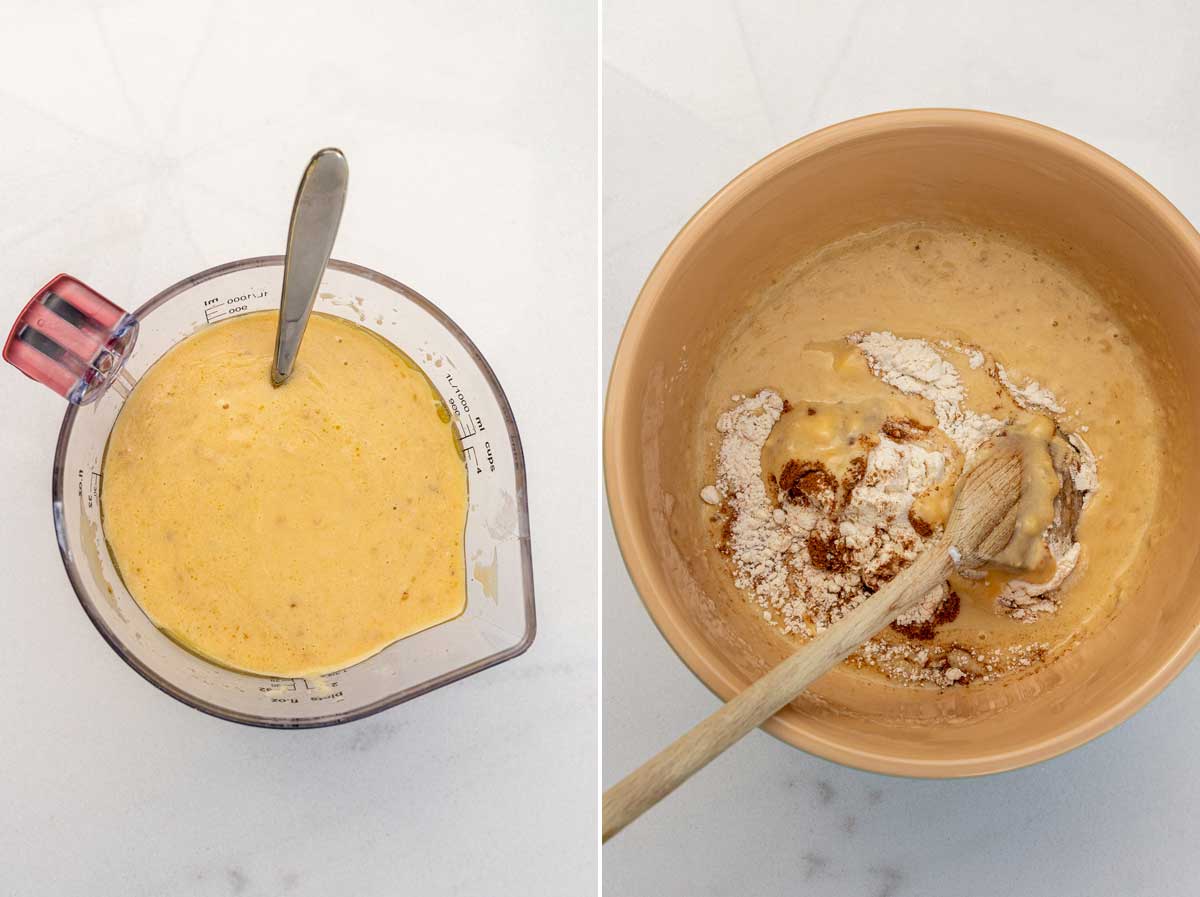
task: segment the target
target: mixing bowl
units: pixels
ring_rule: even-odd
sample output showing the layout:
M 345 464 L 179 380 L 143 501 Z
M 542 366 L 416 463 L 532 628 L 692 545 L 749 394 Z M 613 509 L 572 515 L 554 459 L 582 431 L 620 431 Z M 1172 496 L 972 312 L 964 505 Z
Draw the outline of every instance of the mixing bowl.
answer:
M 314 309 L 358 322 L 401 348 L 426 372 L 452 414 L 465 454 L 469 495 L 465 539 L 468 585 L 466 610 L 459 617 L 400 640 L 370 658 L 338 672 L 311 678 L 282 679 L 250 675 L 219 666 L 190 653 L 157 629 L 124 587 L 108 550 L 99 501 L 104 450 L 115 419 L 136 380 L 172 346 L 201 329 L 244 313 L 278 308 L 283 258 L 274 256 L 231 262 L 184 279 L 128 314 L 71 277 L 59 276 L 37 293 L 15 326 L 4 357 L 70 400 L 54 456 L 52 491 L 53 522 L 66 572 L 84 610 L 113 649 L 147 680 L 190 706 L 222 718 L 266 727 L 297 728 L 343 723 L 386 708 L 521 654 L 533 640 L 535 625 L 524 462 L 519 436 L 508 402 L 489 365 L 463 331 L 436 306 L 403 284 L 361 266 L 331 259 Z M 244 533 L 229 532 L 229 540 L 245 539 Z
M 1073 748 L 1127 718 L 1165 686 L 1200 647 L 1200 590 L 1196 518 L 1186 510 L 1200 501 L 1200 467 L 1191 464 L 1200 436 L 1195 394 L 1200 387 L 1200 236 L 1171 204 L 1133 172 L 1084 142 L 1036 124 L 987 112 L 935 109 L 883 113 L 836 125 L 789 144 L 743 172 L 704 206 L 669 245 L 642 289 L 615 356 L 605 410 L 604 467 L 614 529 L 631 577 L 656 625 L 685 664 L 722 699 L 728 699 L 785 656 L 790 643 L 745 608 L 696 511 L 700 471 L 679 459 L 695 455 L 689 409 L 699 408 L 715 348 L 774 277 L 798 259 L 835 240 L 901 220 L 941 220 L 978 225 L 1018 236 L 1077 271 L 1117 313 L 1143 348 L 1167 416 L 1166 440 L 1178 462 L 1159 498 L 1160 523 L 1166 525 L 1140 589 L 1117 597 L 1112 619 L 1058 660 L 1022 677 L 940 691 L 886 685 L 843 670 L 832 671 L 764 726 L 771 734 L 814 754 L 871 771 L 927 777 L 966 776 L 1020 767 Z

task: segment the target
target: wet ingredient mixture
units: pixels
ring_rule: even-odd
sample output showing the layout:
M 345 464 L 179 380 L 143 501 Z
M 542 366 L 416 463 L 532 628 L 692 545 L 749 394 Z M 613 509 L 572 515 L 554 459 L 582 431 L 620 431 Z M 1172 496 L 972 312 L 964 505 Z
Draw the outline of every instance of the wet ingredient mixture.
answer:
M 364 327 L 320 313 L 311 318 L 294 374 L 284 386 L 273 389 L 268 374 L 274 347 L 277 314 L 262 311 L 206 328 L 172 348 L 142 377 L 119 414 L 105 454 L 101 498 L 105 534 L 123 581 L 155 625 L 195 653 L 237 670 L 286 677 L 314 675 L 344 668 L 377 652 L 395 640 L 453 618 L 465 609 L 464 533 L 468 482 L 448 413 L 426 376 L 400 351 Z
M 1152 519 L 1162 453 L 1155 416 L 1161 414 L 1132 343 L 1087 287 L 1052 261 L 1002 235 L 904 224 L 844 241 L 799 264 L 755 306 L 718 359 L 709 393 L 710 418 L 716 422 L 710 467 L 700 494 L 716 545 L 727 557 L 734 582 L 764 621 L 801 640 L 812 637 L 883 586 L 935 539 L 948 516 L 955 480 L 986 440 L 1005 433 L 1036 443 L 1049 463 L 1028 486 L 1032 497 L 1021 524 L 1037 534 L 1030 557 L 1010 558 L 1013 568 L 953 577 L 849 659 L 851 665 L 905 684 L 958 685 L 1029 670 L 1061 653 L 1106 617 L 1126 580 L 1137 575 L 1141 537 Z

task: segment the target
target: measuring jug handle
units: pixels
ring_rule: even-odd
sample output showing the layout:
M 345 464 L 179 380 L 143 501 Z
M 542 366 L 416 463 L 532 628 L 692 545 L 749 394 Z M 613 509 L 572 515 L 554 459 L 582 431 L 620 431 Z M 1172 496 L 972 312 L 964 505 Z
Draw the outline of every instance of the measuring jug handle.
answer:
M 138 331 L 138 322 L 133 316 L 70 275 L 59 274 L 34 295 L 17 318 L 4 345 L 3 358 L 31 378 L 44 384 L 74 404 L 85 405 L 99 398 L 117 376 L 134 346 Z

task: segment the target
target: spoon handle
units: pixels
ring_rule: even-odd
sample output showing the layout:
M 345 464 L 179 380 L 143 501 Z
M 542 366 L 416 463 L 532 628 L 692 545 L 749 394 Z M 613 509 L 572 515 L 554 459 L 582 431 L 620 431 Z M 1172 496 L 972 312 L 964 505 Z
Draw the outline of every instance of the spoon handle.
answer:
M 299 349 L 338 230 L 346 197 L 349 165 L 339 149 L 325 148 L 316 153 L 308 163 L 298 188 L 291 216 L 285 260 L 276 345 L 271 378 L 275 386 L 281 386 L 291 375 Z
M 943 537 L 885 586 L 817 636 L 799 647 L 794 653 L 676 741 L 603 794 L 603 841 L 607 840 L 662 799 L 700 769 L 799 695 L 806 687 L 886 625 L 911 608 L 954 570 L 949 538 Z

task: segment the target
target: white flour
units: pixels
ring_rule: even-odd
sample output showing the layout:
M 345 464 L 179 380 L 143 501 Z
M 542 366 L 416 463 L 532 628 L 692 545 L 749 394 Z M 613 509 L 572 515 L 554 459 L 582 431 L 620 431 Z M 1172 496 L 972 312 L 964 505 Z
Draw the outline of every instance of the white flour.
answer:
M 854 333 L 847 339 L 859 348 L 874 374 L 903 393 L 921 396 L 931 402 L 941 430 L 968 456 L 983 442 L 1004 427 L 1003 421 L 962 408 L 965 392 L 956 368 L 941 356 L 931 344 L 923 340 L 903 339 L 890 332 Z
M 717 419 L 717 429 L 723 437 L 719 453 L 716 492 L 729 503 L 732 513 L 730 539 L 736 584 L 739 589 L 751 590 L 765 607 L 778 607 L 789 597 L 788 572 L 785 553 L 790 547 L 791 540 L 774 521 L 774 513 L 761 477 L 761 452 L 774 424 L 778 421 L 783 409 L 783 400 L 776 392 L 764 390 L 756 396 L 748 398 L 734 397 L 740 403 Z
M 1077 433 L 1072 433 L 1067 436 L 1067 441 L 1080 453 L 1080 467 L 1073 475 L 1073 480 L 1076 490 L 1085 494 L 1085 508 L 1087 502 L 1100 487 L 1098 475 L 1098 465 L 1096 457 L 1081 435 Z M 1087 427 L 1080 427 L 1084 432 Z
M 995 367 L 999 380 L 1006 388 L 1016 403 L 1027 410 L 1041 413 L 1060 414 L 1066 411 L 1051 391 L 1042 387 L 1037 380 L 1028 380 L 1025 386 L 1019 388 L 1001 364 L 997 363 Z
M 1036 584 L 1018 580 L 1009 582 L 997 600 L 998 607 L 1006 610 L 1016 619 L 1032 622 L 1042 613 L 1055 613 L 1060 606 L 1056 592 L 1073 572 L 1078 561 L 1081 548 L 1079 543 L 1071 543 L 1069 547 L 1057 546 L 1051 541 L 1051 551 L 1056 561 L 1055 573 L 1049 581 Z
M 968 366 L 973 370 L 980 368 L 985 364 L 986 360 L 984 353 L 975 346 L 965 345 L 947 340 L 939 340 L 937 343 L 945 348 L 954 350 L 967 357 L 968 361 Z

